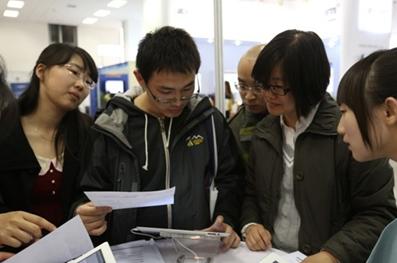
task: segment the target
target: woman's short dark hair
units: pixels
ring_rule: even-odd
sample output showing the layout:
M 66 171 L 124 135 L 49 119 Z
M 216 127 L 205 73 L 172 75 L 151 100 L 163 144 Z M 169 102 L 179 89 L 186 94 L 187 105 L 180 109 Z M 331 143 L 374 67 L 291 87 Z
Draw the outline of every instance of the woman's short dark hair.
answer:
M 200 67 L 201 62 L 199 53 L 196 45 L 193 39 L 185 30 L 168 26 L 165 26 L 152 33 L 148 33 L 140 42 L 136 58 L 136 66 L 146 83 L 149 80 L 153 73 L 163 71 L 186 74 L 189 73 L 197 73 Z
M 95 81 L 98 79 L 98 73 L 97 68 L 93 59 L 84 49 L 64 43 L 54 43 L 45 48 L 41 53 L 32 71 L 31 79 L 27 89 L 24 91 L 18 99 L 19 109 L 21 116 L 27 115 L 33 112 L 37 108 L 38 104 L 40 84 L 40 81 L 36 74 L 36 67 L 40 64 L 46 65 L 47 70 L 53 66 L 66 64 L 75 55 L 79 56 L 83 62 L 83 70 L 87 72 L 91 79 Z M 67 132 L 73 130 L 73 127 L 78 130 L 81 128 L 80 125 L 83 120 L 78 108 L 66 113 L 59 126 L 55 138 L 55 149 L 58 157 L 61 152 L 58 146 L 63 144 L 60 143 L 62 140 L 67 148 L 67 141 L 64 139 L 68 137 Z
M 253 69 L 252 75 L 255 80 L 265 85 L 269 84 L 272 71 L 276 66 L 280 66 L 284 81 L 288 86 L 295 100 L 297 116 L 306 116 L 310 111 L 323 97 L 326 92 L 326 89 L 329 83 L 330 73 L 330 67 L 324 45 L 321 39 L 316 33 L 308 31 L 308 32 L 296 30 L 288 30 L 279 34 L 270 41 L 261 51 L 257 59 Z
M 337 102 L 340 104 L 345 104 L 354 112 L 364 143 L 372 149 L 372 145 L 368 130 L 374 127 L 372 111 L 373 108 L 383 103 L 387 97 L 392 97 L 397 98 L 397 48 L 389 50 L 379 50 L 360 60 L 353 65 L 344 75 L 339 85 L 337 96 Z

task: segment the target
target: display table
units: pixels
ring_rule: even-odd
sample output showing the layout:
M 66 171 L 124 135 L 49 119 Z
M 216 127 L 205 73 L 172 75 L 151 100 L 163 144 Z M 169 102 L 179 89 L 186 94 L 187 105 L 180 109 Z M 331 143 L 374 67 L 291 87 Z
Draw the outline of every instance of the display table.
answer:
M 217 254 L 213 254 L 213 261 L 211 262 L 218 263 L 224 262 L 231 263 L 245 263 L 243 262 L 252 263 L 259 262 L 266 256 L 272 252 L 282 255 L 286 255 L 287 253 L 276 249 L 272 249 L 267 251 L 260 251 L 256 252 L 249 250 L 244 242 L 241 242 L 239 247 L 235 249 L 230 249 L 226 252 L 216 251 L 212 251 Z M 157 245 L 163 257 L 165 263 L 171 262 L 175 263 L 177 259 L 177 254 L 175 251 L 175 247 L 173 243 L 168 240 L 162 240 L 156 242 L 156 246 Z
M 118 263 L 131 262 L 156 262 L 175 263 L 179 257 L 183 254 L 188 256 L 192 256 L 192 253 L 182 247 L 181 245 L 170 239 L 162 239 L 164 240 L 152 241 L 136 241 L 123 244 L 112 247 L 113 252 Z M 283 256 L 288 253 L 275 249 L 271 249 L 267 251 L 254 252 L 249 250 L 244 242 L 241 242 L 239 247 L 235 249 L 231 249 L 226 252 L 222 252 L 218 250 L 216 244 L 212 244 L 208 241 L 204 241 L 199 245 L 191 246 L 188 244 L 190 248 L 195 248 L 195 253 L 201 256 L 207 256 L 212 258 L 211 262 L 218 263 L 224 262 L 231 263 L 245 263 L 243 262 L 252 263 L 259 262 L 266 256 L 273 252 Z

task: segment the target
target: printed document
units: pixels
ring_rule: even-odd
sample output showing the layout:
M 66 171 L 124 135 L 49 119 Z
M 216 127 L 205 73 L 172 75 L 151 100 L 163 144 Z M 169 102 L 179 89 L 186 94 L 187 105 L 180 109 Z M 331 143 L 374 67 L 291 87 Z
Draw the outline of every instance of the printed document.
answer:
M 132 208 L 144 207 L 164 205 L 173 204 L 174 202 L 175 187 L 169 189 L 157 191 L 133 192 L 116 192 L 118 191 L 110 192 L 98 192 L 100 191 L 85 192 L 88 198 L 93 202 L 95 206 L 107 206 L 112 207 L 113 210 L 119 209 Z

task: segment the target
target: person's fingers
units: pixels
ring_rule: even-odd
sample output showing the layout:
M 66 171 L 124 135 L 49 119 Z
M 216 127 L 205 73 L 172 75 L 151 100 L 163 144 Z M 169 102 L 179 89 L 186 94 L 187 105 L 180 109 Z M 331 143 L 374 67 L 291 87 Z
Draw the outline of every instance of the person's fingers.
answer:
M 2 261 L 11 257 L 15 254 L 7 252 L 6 252 L 0 252 L 0 261 Z
M 264 250 L 268 249 L 272 247 L 271 240 L 272 237 L 269 231 L 259 224 L 258 224 L 250 226 L 247 230 L 247 234 L 246 239 L 247 244 L 251 250 Z
M 85 226 L 87 230 L 87 231 L 91 231 L 91 230 L 99 228 L 105 223 L 105 219 L 103 219 L 95 221 L 85 224 Z
M 231 234 L 232 235 L 229 235 L 226 239 L 225 237 L 222 241 L 222 250 L 225 251 L 227 250 L 232 246 L 235 236 Z
M 234 248 L 235 248 L 239 247 L 241 240 L 239 236 L 237 234 L 233 242 L 231 247 Z
M 105 214 L 105 215 L 112 211 L 112 208 L 103 206 L 104 207 L 98 207 L 94 206 L 91 202 L 80 206 L 76 209 L 76 213 L 82 217 L 85 216 L 101 216 Z
M 90 231 L 88 231 L 90 235 L 94 236 L 98 236 L 103 234 L 106 231 L 107 227 L 107 223 L 105 220 L 102 225 L 99 227 Z
M 84 224 L 87 225 L 85 224 L 90 224 L 98 221 L 102 221 L 105 220 L 106 214 L 103 214 L 99 216 L 81 216 L 81 218 Z
M 80 206 L 76 209 L 76 213 L 79 214 L 88 232 L 92 235 L 99 235 L 103 233 L 106 229 L 105 218 L 108 213 L 112 211 L 110 207 L 95 207 L 91 202 Z M 105 223 L 105 227 L 103 226 Z
M 233 233 L 226 239 L 224 241 L 223 249 L 226 250 L 230 249 L 231 248 L 236 248 L 240 244 L 240 240 L 239 236 L 235 233 Z
M 18 240 L 20 242 L 25 244 L 29 243 L 34 240 L 34 237 L 29 233 L 28 233 L 21 229 L 14 229 L 14 230 L 11 237 Z M 20 245 L 21 244 L 17 245 L 20 246 Z
M 247 235 L 246 238 L 246 243 L 249 249 L 253 251 L 256 251 L 261 250 L 260 247 L 262 245 L 258 244 L 258 241 L 252 236 L 254 235 Z M 259 242 L 261 242 L 260 240 Z M 263 245 L 264 247 L 264 244 Z
M 215 221 L 215 225 L 221 225 L 224 221 L 224 217 L 222 215 L 218 215 Z
M 16 248 L 20 247 L 22 244 L 23 243 L 19 240 L 11 236 L 8 236 L 2 239 L 2 244 L 5 245 Z
M 251 250 L 257 251 L 262 250 L 266 250 L 267 246 L 260 234 L 256 229 L 255 229 L 248 232 L 246 238 L 246 242 L 248 246 Z
M 224 224 L 223 225 L 224 220 L 223 216 L 219 215 L 218 215 L 215 221 L 210 227 L 203 229 L 202 230 L 202 231 L 211 232 L 223 232 L 225 231 Z
M 266 231 L 262 234 L 261 235 L 262 238 L 266 246 L 266 250 L 267 249 L 273 248 L 272 247 L 271 239 L 272 239 L 271 235 L 269 231 L 265 230 Z
M 223 223 L 225 230 L 226 233 L 229 233 L 229 236 L 223 239 L 223 247 L 222 245 L 223 250 L 227 250 L 232 247 L 236 247 L 239 245 L 240 241 L 240 239 L 236 232 L 234 231 L 232 227 L 225 223 Z
M 34 239 L 38 239 L 42 237 L 42 232 L 40 226 L 36 224 L 29 221 L 24 220 L 17 223 L 19 224 L 15 226 L 19 227 L 18 228 L 30 234 Z
M 3 244 L 13 247 L 19 247 L 23 244 L 29 243 L 42 237 L 42 228 L 48 231 L 52 231 L 57 228 L 51 223 L 45 219 L 41 217 L 27 212 L 21 211 L 13 211 L 15 212 L 4 213 L 2 217 L 2 228 L 0 232 L 0 239 Z
M 42 237 L 42 233 L 41 229 L 47 230 L 47 231 L 51 232 L 56 229 L 56 226 L 51 223 L 45 219 L 39 216 L 32 214 L 23 212 L 22 216 L 24 220 L 20 222 L 19 227 L 30 234 L 36 239 L 38 239 Z
M 24 241 L 28 239 L 22 232 L 24 232 L 29 235 L 30 235 L 32 239 L 36 238 L 37 239 L 41 237 L 41 230 L 40 219 L 42 219 L 49 223 L 49 222 L 42 218 L 33 214 L 21 211 L 11 212 L 8 217 L 6 223 L 4 227 L 8 234 L 7 235 L 16 237 Z
M 265 245 L 266 246 L 262 249 L 268 249 L 272 247 L 271 240 L 271 236 L 270 232 L 261 226 L 258 226 L 256 230 L 257 230 L 256 234 L 256 238 L 260 238 L 263 242 Z
M 50 232 L 54 231 L 57 227 L 53 224 L 45 219 L 41 217 L 34 221 L 35 225 L 36 223 L 41 229 L 48 230 L 46 231 Z

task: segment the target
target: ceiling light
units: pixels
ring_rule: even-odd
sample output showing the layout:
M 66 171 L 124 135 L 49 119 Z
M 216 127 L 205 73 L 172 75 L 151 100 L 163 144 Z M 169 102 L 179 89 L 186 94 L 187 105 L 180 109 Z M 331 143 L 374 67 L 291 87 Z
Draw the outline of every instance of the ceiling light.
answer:
M 14 0 L 9 0 L 7 4 L 7 7 L 11 8 L 15 8 L 20 9 L 24 6 L 24 1 Z
M 119 8 L 125 5 L 128 2 L 125 0 L 114 0 L 110 2 L 106 5 L 109 7 L 114 8 Z
M 19 13 L 19 11 L 17 10 L 6 10 L 3 12 L 3 16 L 8 17 L 18 17 Z
M 110 11 L 109 10 L 105 10 L 101 9 L 97 11 L 94 13 L 94 16 L 100 17 L 104 17 L 110 14 Z
M 98 20 L 98 18 L 88 17 L 86 18 L 81 22 L 84 24 L 93 24 L 97 22 Z

